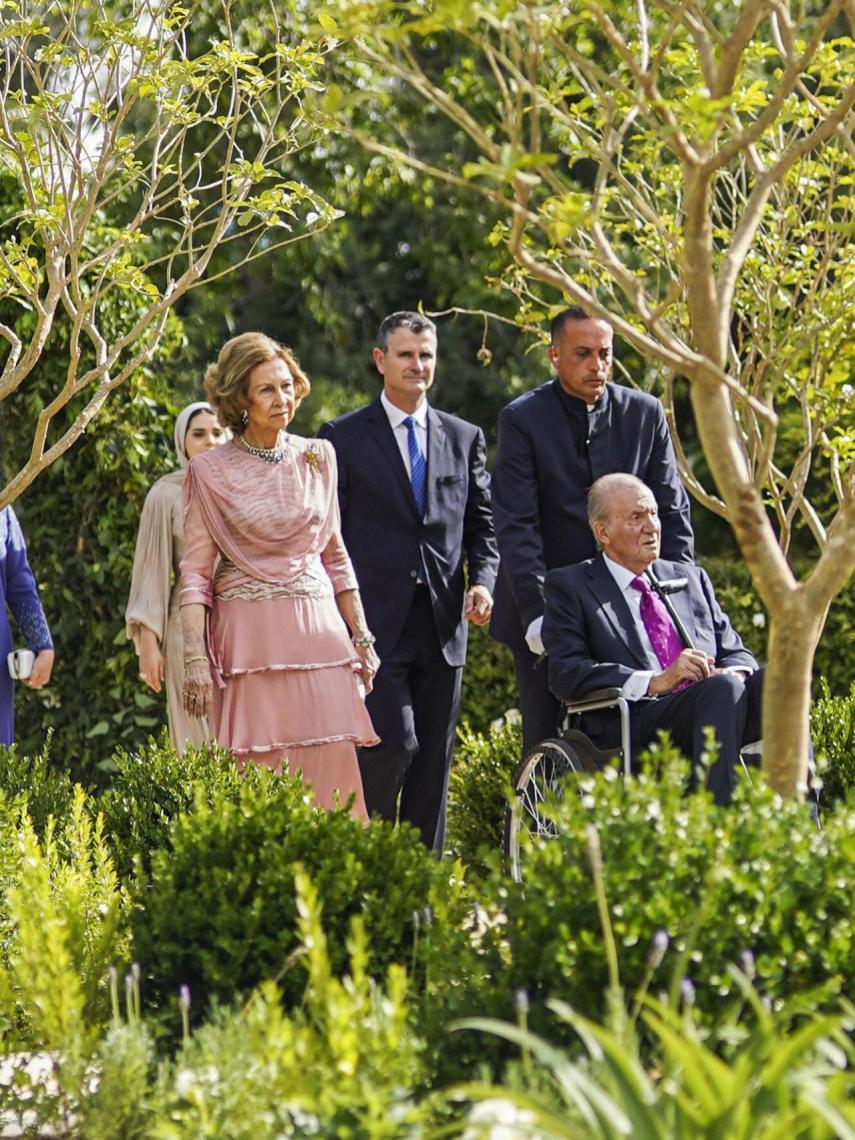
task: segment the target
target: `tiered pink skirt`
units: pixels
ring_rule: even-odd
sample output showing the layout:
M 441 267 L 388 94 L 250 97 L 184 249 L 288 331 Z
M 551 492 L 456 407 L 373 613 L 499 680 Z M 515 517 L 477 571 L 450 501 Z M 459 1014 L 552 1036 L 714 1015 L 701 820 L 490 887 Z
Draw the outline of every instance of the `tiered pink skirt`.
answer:
M 317 801 L 328 809 L 355 796 L 351 814 L 356 818 L 367 818 L 355 747 L 379 742 L 357 687 L 356 656 L 332 595 L 325 597 L 279 597 L 257 600 L 215 598 L 209 630 L 211 654 L 226 687 L 215 686 L 213 728 L 218 743 L 232 751 L 240 765 L 252 761 L 279 771 L 301 772 Z

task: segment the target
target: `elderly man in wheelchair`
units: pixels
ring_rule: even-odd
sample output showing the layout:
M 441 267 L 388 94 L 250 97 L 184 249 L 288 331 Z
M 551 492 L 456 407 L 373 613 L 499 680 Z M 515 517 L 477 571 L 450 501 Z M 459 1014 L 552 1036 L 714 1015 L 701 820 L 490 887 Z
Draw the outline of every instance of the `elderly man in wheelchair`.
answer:
M 536 819 L 536 802 L 564 773 L 596 769 L 618 754 L 627 774 L 633 757 L 665 729 L 698 771 L 706 743 L 706 729 L 711 726 L 718 745 L 718 758 L 706 773 L 706 784 L 718 805 L 730 802 L 743 749 L 760 738 L 763 672 L 718 605 L 709 577 L 697 566 L 659 560 L 660 526 L 655 498 L 645 484 L 632 475 L 617 473 L 598 478 L 588 493 L 588 518 L 601 552 L 593 559 L 546 574 L 543 634 L 551 692 L 565 704 L 565 725 L 557 739 L 542 742 L 523 762 L 515 780 L 519 803 L 509 817 L 507 843 L 513 855 L 522 813 Z

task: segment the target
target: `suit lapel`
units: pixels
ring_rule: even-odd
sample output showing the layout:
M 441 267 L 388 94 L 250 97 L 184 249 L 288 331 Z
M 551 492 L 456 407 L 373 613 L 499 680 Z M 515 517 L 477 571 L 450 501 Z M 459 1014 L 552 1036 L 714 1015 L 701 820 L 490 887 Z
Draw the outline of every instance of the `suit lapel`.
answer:
M 402 458 L 393 430 L 379 398 L 368 407 L 368 419 L 376 444 L 394 473 L 407 500 L 414 514 L 418 515 L 418 510 L 410 479 Z
M 598 555 L 587 568 L 589 586 L 597 601 L 602 612 L 613 628 L 616 635 L 643 670 L 649 668 L 649 661 L 628 605 L 622 593 L 604 561 L 602 555 Z
M 430 517 L 435 514 L 436 502 L 436 486 L 438 476 L 444 472 L 444 460 L 447 443 L 446 433 L 440 416 L 429 406 L 427 417 L 427 442 L 428 446 L 426 459 L 427 465 L 427 490 L 425 518 Z

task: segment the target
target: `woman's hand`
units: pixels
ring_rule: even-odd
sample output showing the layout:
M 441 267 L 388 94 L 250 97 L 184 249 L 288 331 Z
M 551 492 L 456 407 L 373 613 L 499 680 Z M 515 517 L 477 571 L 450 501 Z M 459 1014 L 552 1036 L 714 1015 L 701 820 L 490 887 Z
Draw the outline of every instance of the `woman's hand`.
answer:
M 183 707 L 190 716 L 200 719 L 207 716 L 211 710 L 213 691 L 213 685 L 208 659 L 195 659 L 184 666 Z
M 49 682 L 55 657 L 54 649 L 45 649 L 38 652 L 35 657 L 31 673 L 28 678 L 23 679 L 23 683 L 31 689 L 40 689 Z
M 373 685 L 373 680 L 380 666 L 380 660 L 372 644 L 360 645 L 355 644 L 354 649 L 360 659 L 359 672 L 362 678 L 366 695 L 371 692 Z
M 161 651 L 156 635 L 149 629 L 144 627 L 140 630 L 139 639 L 139 676 L 158 694 L 161 690 L 164 679 L 164 656 Z

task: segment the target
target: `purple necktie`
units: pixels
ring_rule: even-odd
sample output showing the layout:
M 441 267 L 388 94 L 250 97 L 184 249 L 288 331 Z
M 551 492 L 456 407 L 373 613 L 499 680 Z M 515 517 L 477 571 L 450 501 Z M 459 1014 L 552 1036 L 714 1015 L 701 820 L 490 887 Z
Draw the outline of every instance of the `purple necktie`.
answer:
M 641 618 L 653 648 L 663 670 L 667 670 L 674 661 L 678 658 L 684 647 L 664 604 L 652 591 L 646 580 L 637 576 L 629 584 L 641 593 L 640 610 Z

